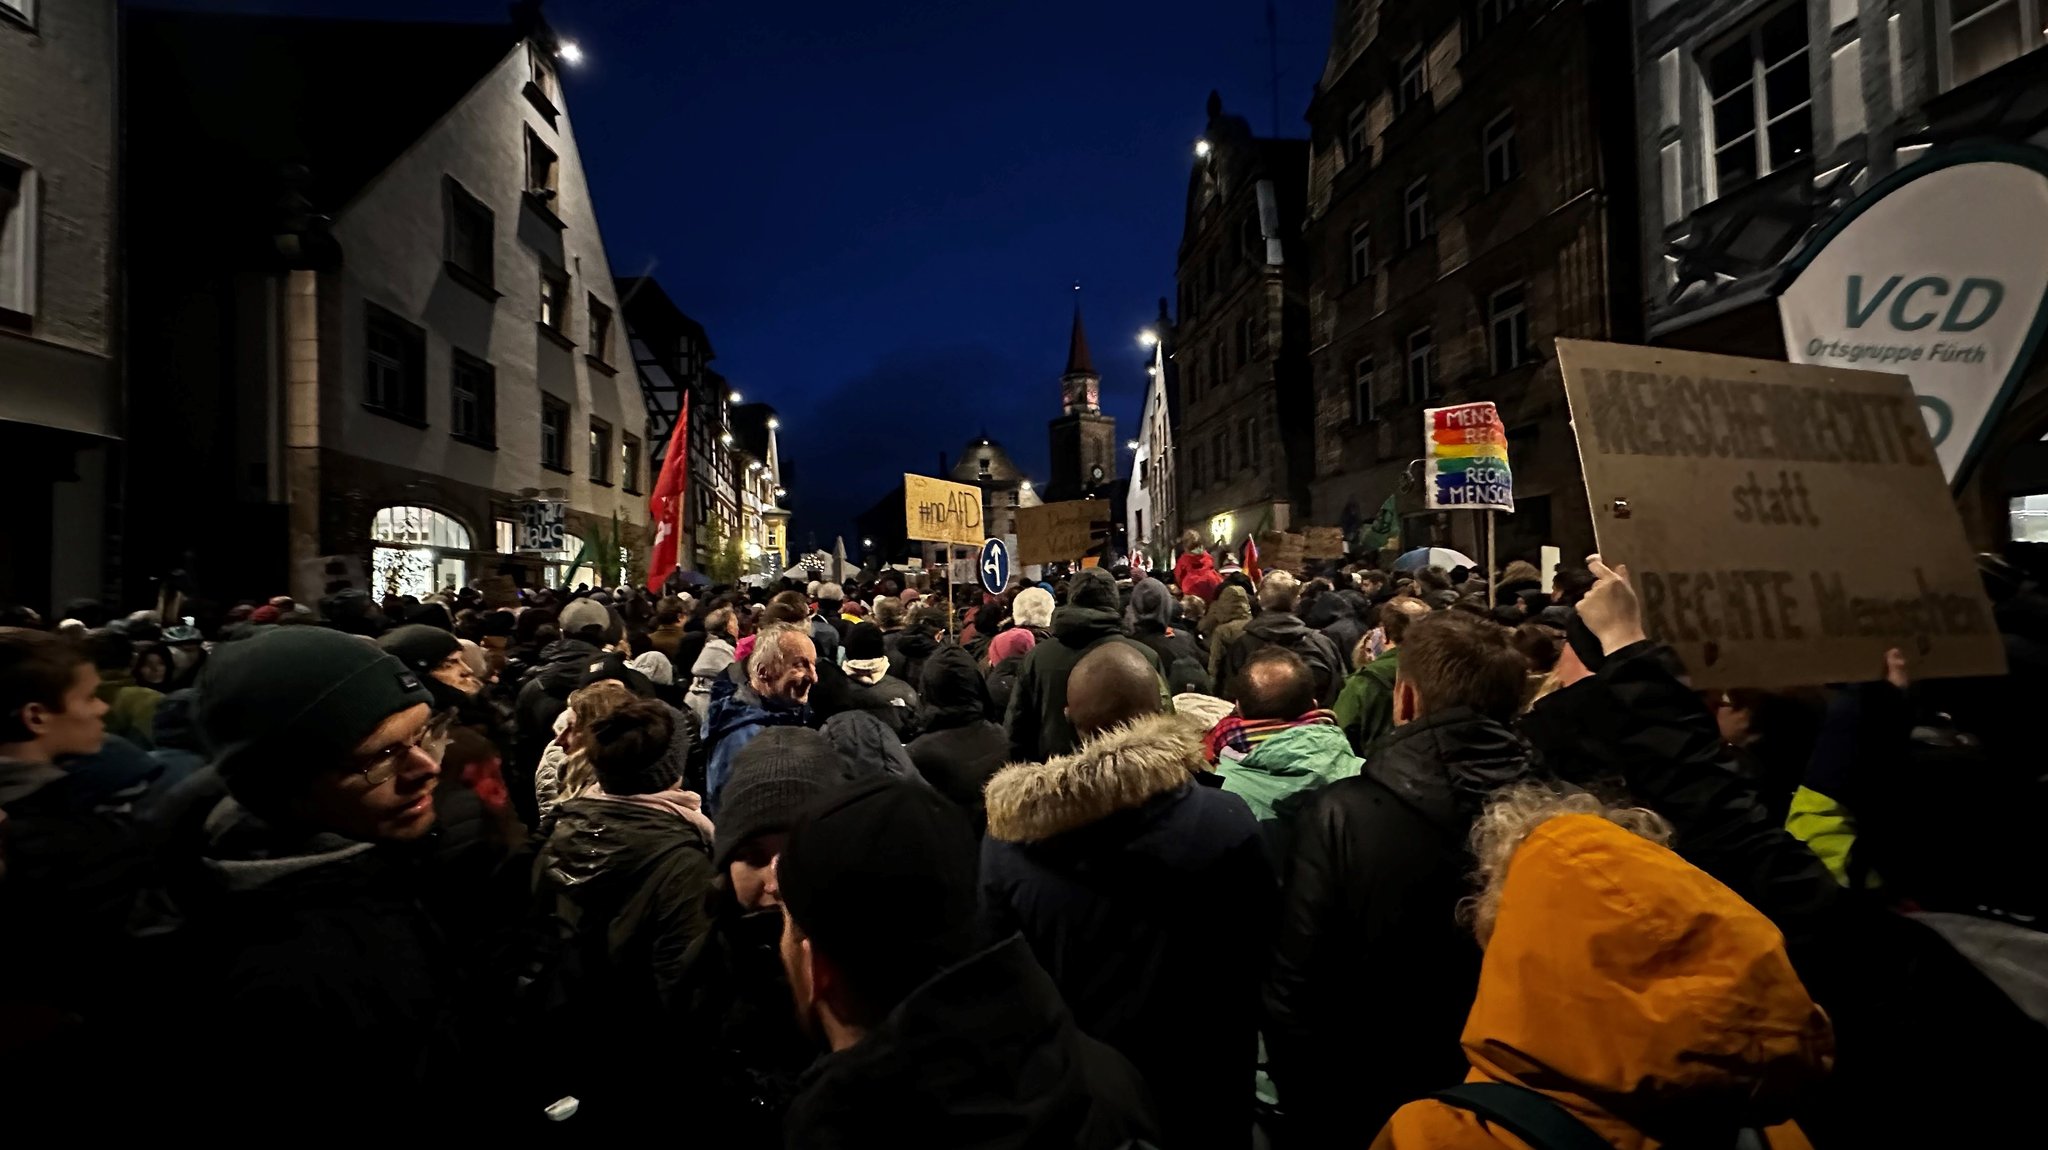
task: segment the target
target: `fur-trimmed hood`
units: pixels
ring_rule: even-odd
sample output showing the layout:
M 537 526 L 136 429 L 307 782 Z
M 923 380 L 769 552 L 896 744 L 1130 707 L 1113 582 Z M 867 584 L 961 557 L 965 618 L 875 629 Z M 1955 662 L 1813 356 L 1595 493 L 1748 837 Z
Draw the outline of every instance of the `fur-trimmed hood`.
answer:
M 1027 843 L 1041 841 L 1094 823 L 1116 812 L 1137 808 L 1190 782 L 1195 774 L 1211 770 L 1202 752 L 1202 728 L 1184 717 L 1162 714 L 1141 719 L 1095 736 L 1071 754 L 1040 764 L 1011 764 L 996 774 L 985 787 L 989 836 L 1000 841 Z

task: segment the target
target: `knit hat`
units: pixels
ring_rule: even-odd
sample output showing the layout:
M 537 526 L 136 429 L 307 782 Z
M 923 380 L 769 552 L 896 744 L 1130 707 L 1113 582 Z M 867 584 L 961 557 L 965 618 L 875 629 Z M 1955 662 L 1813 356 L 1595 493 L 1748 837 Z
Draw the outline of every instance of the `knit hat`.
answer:
M 844 648 L 847 660 L 866 660 L 886 657 L 883 632 L 876 624 L 863 622 L 849 629 Z
M 605 628 L 605 637 L 600 645 L 609 645 L 617 642 L 618 635 L 613 626 L 613 615 L 607 607 L 589 598 L 582 598 L 573 601 L 563 607 L 557 617 L 558 628 L 565 638 L 579 637 L 578 633 L 589 627 L 595 626 Z
M 789 829 L 803 805 L 850 775 L 841 756 L 826 737 L 815 730 L 799 727 L 770 727 L 754 737 L 734 757 L 732 769 L 717 797 L 714 867 L 722 872 L 750 839 Z
M 389 716 L 432 700 L 420 677 L 395 656 L 360 638 L 315 627 L 280 628 L 216 650 L 200 676 L 195 719 L 229 793 L 259 811 L 265 800 L 320 771 L 344 763 L 353 750 Z
M 281 613 L 278 608 L 266 604 L 253 610 L 249 616 L 249 621 L 256 624 L 273 624 L 277 622 Z
M 1052 594 L 1041 587 L 1029 587 L 1018 593 L 1012 605 L 1012 620 L 1020 627 L 1048 628 L 1056 605 Z
M 426 624 L 410 624 L 391 630 L 377 640 L 377 646 L 397 658 L 422 676 L 426 676 L 450 656 L 461 650 L 461 641 L 448 631 Z
M 797 818 L 778 862 L 778 883 L 787 913 L 819 952 L 848 974 L 849 981 L 868 1000 L 884 1007 L 895 1003 L 938 972 L 971 956 L 983 943 L 977 900 L 978 843 L 962 810 L 927 786 L 890 777 L 851 784 L 820 798 Z
M 1035 645 L 1036 637 L 1031 630 L 1021 627 L 1016 627 L 997 635 L 990 644 L 989 653 L 991 664 L 999 664 L 1014 655 L 1029 653 Z

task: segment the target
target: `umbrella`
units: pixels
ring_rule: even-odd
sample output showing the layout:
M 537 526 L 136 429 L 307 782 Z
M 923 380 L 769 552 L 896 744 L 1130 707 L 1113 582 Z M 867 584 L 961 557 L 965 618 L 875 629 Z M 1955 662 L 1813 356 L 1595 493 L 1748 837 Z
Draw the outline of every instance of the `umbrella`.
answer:
M 708 586 L 710 582 L 708 576 L 698 572 L 686 570 L 678 570 L 676 574 L 677 580 L 684 585 L 693 586 Z
M 1441 547 L 1425 547 L 1412 550 L 1400 556 L 1393 564 L 1393 571 L 1414 571 L 1432 567 L 1447 570 L 1460 566 L 1477 569 L 1478 565 L 1474 560 L 1455 550 Z

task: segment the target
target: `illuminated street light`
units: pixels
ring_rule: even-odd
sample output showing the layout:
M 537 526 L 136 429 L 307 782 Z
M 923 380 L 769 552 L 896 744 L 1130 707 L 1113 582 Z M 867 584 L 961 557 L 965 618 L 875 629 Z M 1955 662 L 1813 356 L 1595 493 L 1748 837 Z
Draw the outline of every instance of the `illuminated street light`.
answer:
M 1198 139 L 1195 143 L 1195 154 L 1200 158 L 1206 158 L 1211 154 L 1212 148 L 1211 144 L 1205 139 Z
M 1127 441 L 1126 449 L 1132 451 L 1137 451 L 1141 445 L 1139 440 L 1134 439 Z
M 1141 330 L 1138 336 L 1138 341 L 1142 346 L 1150 348 L 1156 346 L 1159 342 L 1159 335 L 1149 327 Z
M 558 48 L 558 57 L 571 66 L 579 65 L 583 59 L 583 53 L 579 46 L 573 41 L 562 41 Z
M 757 471 L 761 469 L 762 465 L 760 461 L 751 461 L 749 464 L 749 471 Z
M 865 548 L 874 546 L 871 538 L 862 538 L 862 546 Z
M 739 404 L 742 400 L 741 394 L 736 390 L 729 392 L 728 399 L 728 403 Z
M 774 417 L 770 417 L 766 425 L 769 430 L 775 430 L 779 429 L 779 419 Z
M 730 431 L 722 432 L 720 437 L 721 443 L 727 446 L 731 446 L 734 441 L 733 435 Z

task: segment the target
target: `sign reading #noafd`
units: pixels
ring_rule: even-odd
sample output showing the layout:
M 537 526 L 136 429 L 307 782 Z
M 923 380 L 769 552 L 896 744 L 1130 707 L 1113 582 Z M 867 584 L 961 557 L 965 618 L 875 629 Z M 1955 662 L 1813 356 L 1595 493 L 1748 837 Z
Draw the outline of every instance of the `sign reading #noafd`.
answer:
M 978 548 L 986 537 L 983 527 L 982 493 L 978 487 L 906 473 L 904 477 L 906 506 L 906 537 L 913 540 L 949 543 Z
M 1642 603 L 1647 633 L 1676 649 L 1699 688 L 1779 687 L 1878 679 L 1888 647 L 1903 649 L 1916 678 L 2003 673 L 2003 648 L 1940 463 L 1907 382 L 1895 375 L 1585 341 L 1559 340 L 1557 345 L 1600 551 L 1609 563 L 1625 564 Z
M 1944 473 L 1953 484 L 1963 479 L 2040 340 L 2048 291 L 2048 228 L 2013 224 L 2048 218 L 2048 153 L 2017 147 L 1966 147 L 1919 162 L 1880 182 L 1851 205 L 1790 262 L 1797 275 L 1778 297 L 1788 356 L 1794 362 L 1898 372 L 1908 376 Z

